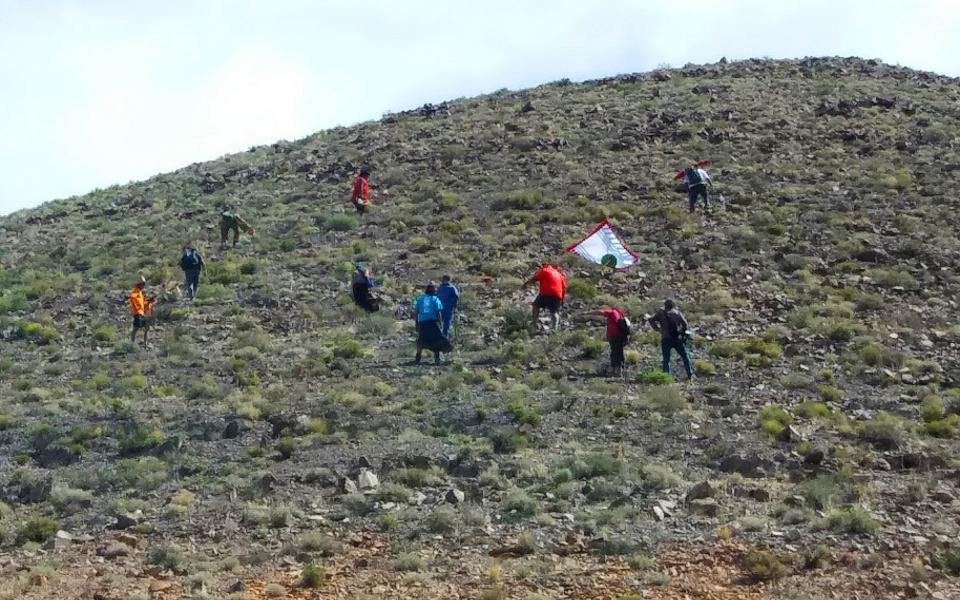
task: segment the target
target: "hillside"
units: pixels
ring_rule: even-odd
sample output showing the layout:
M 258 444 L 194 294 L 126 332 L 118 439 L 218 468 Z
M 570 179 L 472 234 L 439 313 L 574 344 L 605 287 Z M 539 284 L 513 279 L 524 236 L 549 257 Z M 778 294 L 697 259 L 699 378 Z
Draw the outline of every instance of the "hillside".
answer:
M 960 243 L 960 81 L 862 59 L 821 58 L 786 61 L 754 60 L 679 68 L 455 100 L 244 152 L 0 218 L 0 495 L 0 598 L 602 598 L 953 598 L 960 594 L 960 320 L 958 314 Z M 676 299 L 694 328 L 698 379 L 673 381 L 659 375 L 659 336 L 642 328 L 629 347 L 625 377 L 606 377 L 603 327 L 582 313 L 617 304 L 639 324 L 668 297 Z M 415 333 L 406 311 L 422 284 L 448 273 L 462 286 L 463 297 L 454 353 L 440 368 L 412 365 Z M 560 333 L 533 332 L 526 320 L 535 291 L 520 285 L 546 259 L 561 264 L 572 282 Z M 637 268 L 612 274 L 563 251 L 607 217 L 641 258 Z M 715 210 L 690 215 L 671 175 L 701 157 L 712 160 Z M 148 347 L 130 344 L 127 294 L 141 274 L 162 294 Z M 369 316 L 352 306 L 348 281 L 357 260 L 382 277 L 383 311 Z M 180 249 L 193 241 L 209 263 L 196 303 L 178 294 Z M 219 213 L 230 203 L 257 229 L 233 249 L 219 250 Z M 375 198 L 365 224 L 358 223 L 346 198 L 360 167 L 369 165 Z

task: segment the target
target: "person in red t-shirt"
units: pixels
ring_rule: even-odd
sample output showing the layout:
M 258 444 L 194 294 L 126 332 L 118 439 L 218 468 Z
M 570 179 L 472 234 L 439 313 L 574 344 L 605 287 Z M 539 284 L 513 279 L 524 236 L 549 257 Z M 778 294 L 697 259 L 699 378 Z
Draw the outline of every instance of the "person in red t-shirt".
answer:
M 557 266 L 544 263 L 536 273 L 522 285 L 527 286 L 539 282 L 539 293 L 533 302 L 532 315 L 534 326 L 538 326 L 541 307 L 551 311 L 554 331 L 559 328 L 560 312 L 565 295 L 567 284 L 566 278 L 562 271 Z
M 362 216 L 366 211 L 370 196 L 369 183 L 369 176 L 370 174 L 368 169 L 363 169 L 354 182 L 351 200 L 355 207 L 359 216 Z
M 613 374 L 622 374 L 624 359 L 624 349 L 629 337 L 629 323 L 626 319 L 626 315 L 619 309 L 615 307 L 610 307 L 605 309 L 591 312 L 586 314 L 606 318 L 606 335 L 610 348 L 611 367 Z

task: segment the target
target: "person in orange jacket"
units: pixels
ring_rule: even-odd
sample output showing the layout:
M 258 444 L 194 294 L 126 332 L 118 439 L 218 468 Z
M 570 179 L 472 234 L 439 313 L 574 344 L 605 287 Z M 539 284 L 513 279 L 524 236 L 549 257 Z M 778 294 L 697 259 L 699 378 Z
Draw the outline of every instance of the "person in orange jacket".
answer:
M 136 333 L 139 329 L 143 329 L 143 345 L 147 346 L 147 340 L 150 323 L 153 313 L 156 300 L 155 296 L 147 297 L 143 294 L 146 283 L 145 278 L 141 277 L 129 295 L 129 299 L 131 307 L 131 312 L 133 316 L 133 324 L 130 336 L 131 343 L 135 342 Z
M 355 206 L 358 216 L 362 217 L 369 203 L 370 196 L 369 179 L 370 174 L 368 169 L 362 169 L 359 175 L 354 182 L 351 197 L 351 201 Z
M 532 318 L 535 328 L 538 324 L 541 307 L 551 311 L 554 331 L 559 329 L 560 317 L 560 311 L 565 295 L 567 284 L 566 278 L 559 266 L 543 263 L 538 271 L 522 285 L 527 286 L 536 282 L 539 283 L 539 292 L 532 305 Z

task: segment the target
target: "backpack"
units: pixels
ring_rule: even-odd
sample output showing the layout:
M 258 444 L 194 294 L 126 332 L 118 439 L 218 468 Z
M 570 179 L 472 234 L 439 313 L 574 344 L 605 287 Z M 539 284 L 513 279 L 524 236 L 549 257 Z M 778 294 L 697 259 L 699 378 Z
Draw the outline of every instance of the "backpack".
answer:
M 201 263 L 199 253 L 195 250 L 189 250 L 184 252 L 180 262 L 180 265 L 182 269 L 186 270 L 199 268 Z
M 687 180 L 687 184 L 691 187 L 703 183 L 703 180 L 700 175 L 698 169 L 690 167 L 686 169 L 685 173 Z
M 669 332 L 671 337 L 683 337 L 686 333 L 686 328 L 678 313 L 672 312 L 665 312 L 666 320 Z
M 618 320 L 617 324 L 621 332 L 625 337 L 629 337 L 632 333 L 632 324 L 628 318 L 624 315 L 621 315 L 620 319 Z

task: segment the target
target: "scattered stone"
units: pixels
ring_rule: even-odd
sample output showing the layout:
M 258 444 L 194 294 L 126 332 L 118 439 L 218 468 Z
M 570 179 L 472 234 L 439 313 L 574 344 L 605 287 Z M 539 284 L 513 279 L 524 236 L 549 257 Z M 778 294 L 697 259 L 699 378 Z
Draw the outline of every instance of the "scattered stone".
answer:
M 142 511 L 138 510 L 134 512 L 122 512 L 116 516 L 116 521 L 114 524 L 114 529 L 126 529 L 134 527 L 142 522 L 144 518 Z
M 123 543 L 116 542 L 111 542 L 97 550 L 97 554 L 107 559 L 115 559 L 124 556 L 128 556 L 131 552 L 131 548 Z
M 654 516 L 657 521 L 663 521 L 665 517 L 665 513 L 662 508 L 658 505 L 654 505 L 652 509 Z
M 949 491 L 940 489 L 941 490 L 936 490 L 931 493 L 930 496 L 934 501 L 944 504 L 952 504 L 957 498 L 951 493 Z
M 431 468 L 433 460 L 430 457 L 421 455 L 409 457 L 405 457 L 405 463 L 407 467 L 425 470 Z
M 809 466 L 813 466 L 820 465 L 823 461 L 825 457 L 825 454 L 823 450 L 818 448 L 815 448 L 808 453 L 803 459 L 803 464 Z
M 730 473 L 735 472 L 747 477 L 755 478 L 764 477 L 768 471 L 772 471 L 774 466 L 771 461 L 763 459 L 757 456 L 746 456 L 739 454 L 734 454 L 723 458 L 718 468 L 724 472 Z
M 369 469 L 373 468 L 373 466 L 369 459 L 365 456 L 360 456 L 357 461 L 358 466 L 362 469 Z
M 222 435 L 223 439 L 234 439 L 240 436 L 242 431 L 241 424 L 241 420 L 236 419 L 229 422 L 225 428 Z
M 137 548 L 140 543 L 140 539 L 134 535 L 125 533 L 122 533 L 116 537 L 117 541 L 121 543 L 126 545 L 131 548 Z
M 719 506 L 714 498 L 703 498 L 694 500 L 689 503 L 690 512 L 693 514 L 709 517 L 716 517 L 719 510 Z
M 358 486 L 350 477 L 345 477 L 340 480 L 339 486 L 343 492 L 343 493 L 350 494 L 358 492 Z
M 357 483 L 360 490 L 372 490 L 379 487 L 379 479 L 371 470 L 363 469 L 358 477 L 358 481 Z
M 784 504 L 794 507 L 804 507 L 806 503 L 806 499 L 802 496 L 796 495 L 791 495 L 784 499 Z
M 268 473 L 262 476 L 256 483 L 256 488 L 263 494 L 271 493 L 279 484 L 279 479 L 272 474 Z
M 246 583 L 242 580 L 238 580 L 227 588 L 227 593 L 238 593 L 245 592 L 247 588 Z
M 453 504 L 462 504 L 465 500 L 465 493 L 462 491 L 454 488 L 447 491 L 445 498 L 446 502 Z
M 685 497 L 687 504 L 694 500 L 706 498 L 711 498 L 716 495 L 717 491 L 710 482 L 705 480 L 693 486 L 687 493 Z
M 782 442 L 803 442 L 803 435 L 792 425 L 788 425 L 778 434 L 777 439 Z
M 52 477 L 45 477 L 38 480 L 29 482 L 22 485 L 19 490 L 17 495 L 19 503 L 26 504 L 32 504 L 45 502 L 49 499 L 52 489 L 53 484 Z

